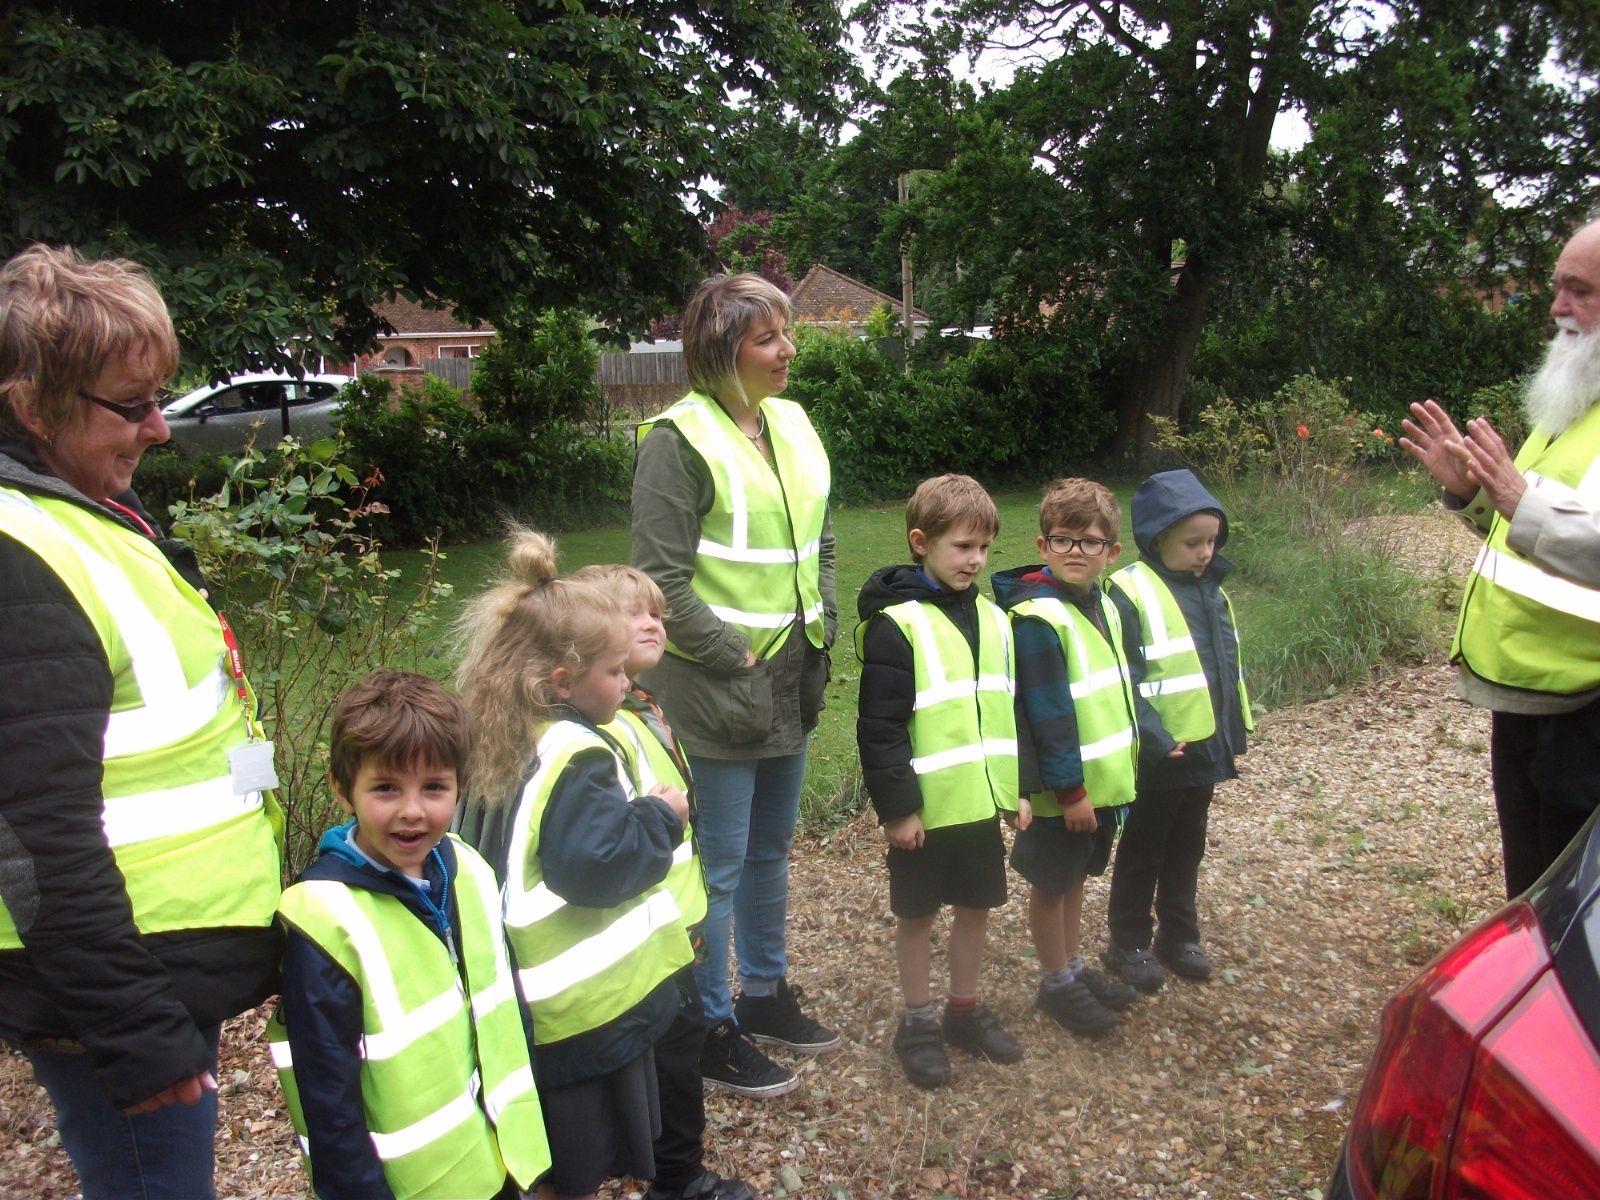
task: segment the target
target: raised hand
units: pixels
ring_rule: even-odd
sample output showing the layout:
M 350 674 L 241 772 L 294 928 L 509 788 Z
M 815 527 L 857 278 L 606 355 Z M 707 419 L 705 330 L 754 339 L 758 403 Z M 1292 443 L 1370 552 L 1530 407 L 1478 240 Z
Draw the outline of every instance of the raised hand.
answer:
M 1432 398 L 1409 407 L 1413 417 L 1402 421 L 1401 447 L 1424 465 L 1442 486 L 1464 501 L 1471 499 L 1479 486 L 1470 478 L 1469 468 L 1470 456 L 1464 444 L 1465 440 L 1445 410 Z

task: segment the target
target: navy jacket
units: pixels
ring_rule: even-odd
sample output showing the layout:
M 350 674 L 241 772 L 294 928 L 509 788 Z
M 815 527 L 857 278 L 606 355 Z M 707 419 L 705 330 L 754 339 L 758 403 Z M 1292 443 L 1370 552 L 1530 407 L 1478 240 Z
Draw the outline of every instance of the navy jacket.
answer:
M 915 665 L 913 647 L 894 621 L 872 619 L 888 607 L 910 600 L 932 603 L 963 633 L 971 647 L 976 671 L 978 627 L 976 586 L 955 592 L 937 587 L 914 565 L 882 567 L 869 578 L 858 595 L 858 613 L 864 625 L 857 733 L 864 783 L 881 824 L 914 814 L 924 806 L 913 766 L 909 726 L 915 702 Z
M 683 824 L 664 801 L 652 796 L 628 801 L 617 780 L 614 751 L 584 750 L 573 756 L 555 785 L 541 820 L 539 856 L 546 886 L 568 904 L 600 909 L 613 907 L 660 883 L 671 869 L 673 854 L 685 835 Z M 602 1027 L 540 1047 L 534 1067 L 540 1089 L 566 1087 L 611 1073 L 646 1052 L 665 1031 L 679 1007 L 674 982 L 669 977 L 635 1007 Z M 463 838 L 474 844 L 502 881 L 506 878 L 515 802 L 487 810 L 474 804 L 464 813 L 460 823 Z M 615 744 L 575 710 L 563 707 L 558 717 L 582 723 L 610 745 Z
M 1239 702 L 1239 643 L 1220 587 L 1234 566 L 1219 554 L 1228 537 L 1228 524 L 1219 502 L 1188 469 L 1155 473 L 1137 487 L 1131 508 L 1134 537 L 1143 561 L 1168 585 L 1187 623 L 1209 687 L 1218 731 L 1203 742 L 1186 746 L 1182 759 L 1165 757 L 1176 745 L 1150 704 L 1136 694 L 1140 741 L 1139 790 L 1162 790 L 1203 786 L 1238 777 L 1234 759 L 1246 752 L 1246 736 Z M 1200 511 L 1213 511 L 1221 517 L 1217 551 L 1201 576 L 1167 570 L 1149 546 L 1159 533 L 1178 521 Z M 1125 646 L 1135 687 L 1146 677 L 1136 607 L 1119 586 L 1110 592 L 1123 621 Z
M 1042 618 L 1017 616 L 1012 610 L 1025 600 L 1046 595 L 1073 605 L 1110 641 L 1099 606 L 1099 588 L 1080 594 L 1060 585 L 1044 566 L 1032 565 L 997 573 L 990 578 L 998 604 L 1011 614 L 1017 661 L 1018 729 L 1020 784 L 1025 794 L 1048 790 L 1056 792 L 1062 804 L 1076 803 L 1083 795 L 1083 776 L 1075 708 L 1071 694 L 1064 650 L 1054 629 Z
M 311 1159 L 315 1193 L 323 1200 L 393 1200 L 367 1129 L 360 1082 L 364 1000 L 357 982 L 315 943 L 291 927 L 287 931 L 281 1000 L 294 1059 L 294 1071 L 307 1129 L 313 1131 Z M 457 863 L 453 845 L 445 838 L 424 865 L 434 904 L 444 894 L 445 904 L 432 908 L 417 887 L 398 872 L 378 869 L 347 841 L 354 821 L 326 832 L 319 843 L 319 857 L 298 880 L 330 880 L 396 898 L 448 946 L 459 924 L 455 899 Z

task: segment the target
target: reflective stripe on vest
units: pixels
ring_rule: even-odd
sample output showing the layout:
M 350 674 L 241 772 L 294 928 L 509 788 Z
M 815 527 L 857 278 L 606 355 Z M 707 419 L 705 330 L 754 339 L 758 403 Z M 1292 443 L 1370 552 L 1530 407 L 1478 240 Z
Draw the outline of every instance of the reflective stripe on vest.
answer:
M 997 809 L 1015 811 L 1019 794 L 1013 656 L 1009 622 L 1003 611 L 980 594 L 976 599 L 978 631 L 977 660 L 965 635 L 937 605 L 915 600 L 888 606 L 880 615 L 894 623 L 906 637 L 913 652 L 915 699 L 909 727 L 913 766 L 922 800 L 921 821 L 926 829 L 972 823 L 993 817 Z
M 358 983 L 363 1005 L 361 1092 L 370 1137 L 395 1197 L 494 1197 L 509 1172 L 525 1189 L 551 1164 L 499 914 L 500 899 L 492 871 L 471 848 L 453 837 L 458 869 L 455 884 L 460 973 L 441 939 L 397 898 L 328 880 L 304 880 L 283 894 L 281 909 L 285 921 L 315 943 Z M 290 1114 L 307 1157 L 316 1132 L 307 1129 L 293 1071 L 293 1058 L 281 1006 L 269 1026 L 269 1038 Z
M 619 709 L 614 720 L 603 729 L 622 747 L 635 793 L 643 796 L 661 781 L 688 792 L 690 786 L 672 755 L 641 714 L 625 709 Z M 692 827 L 686 820 L 684 838 L 673 854 L 673 864 L 665 882 L 678 907 L 681 920 L 687 929 L 704 921 L 708 904 L 708 890 Z
M 1093 807 L 1113 807 L 1134 801 L 1137 748 L 1133 693 L 1122 651 L 1120 618 L 1109 598 L 1097 589 L 1096 600 L 1110 640 L 1076 606 L 1049 595 L 1023 600 L 1012 609 L 1013 616 L 1042 618 L 1054 630 L 1061 645 L 1073 696 L 1085 790 Z M 1036 816 L 1056 816 L 1062 811 L 1052 791 L 1036 792 L 1030 800 Z
M 702 518 L 692 589 L 721 620 L 748 636 L 756 656 L 769 659 L 783 646 L 798 612 L 812 645 L 823 644 L 823 607 L 820 589 L 820 541 L 831 479 L 827 455 L 803 410 L 792 402 L 770 397 L 760 406 L 775 461 L 771 466 L 715 400 L 694 392 L 637 429 L 641 441 L 657 423 L 671 422 L 708 466 L 715 490 L 712 507 Z M 692 657 L 669 641 L 668 650 L 683 657 Z
M 102 820 L 105 836 L 123 876 L 137 929 L 147 933 L 230 926 L 261 927 L 270 925 L 280 889 L 279 811 L 274 800 L 257 792 L 234 794 L 228 753 L 250 737 L 245 715 L 232 699 L 222 666 L 225 647 L 216 614 L 149 539 L 110 518 L 70 501 L 0 487 L 0 531 L 35 553 L 67 587 L 101 641 L 112 680 L 112 700 L 102 744 Z M 0 904 L 0 950 L 24 945 L 8 912 Z
M 544 883 L 539 855 L 540 830 L 545 809 L 567 764 L 581 751 L 601 749 L 613 758 L 619 786 L 631 802 L 636 795 L 621 756 L 594 731 L 574 721 L 555 721 L 537 742 L 537 769 L 522 791 L 513 820 L 504 896 L 506 931 L 517 956 L 520 991 L 532 1014 L 536 1043 L 556 1042 L 599 1027 L 628 1011 L 694 957 L 676 902 L 664 882 L 615 907 L 602 910 L 567 904 Z
M 1577 694 L 1600 687 L 1600 589 L 1586 587 L 1547 571 L 1509 547 L 1509 522 L 1497 512 L 1467 585 L 1452 648 L 1452 660 L 1462 662 L 1477 676 L 1499 685 L 1561 695 Z M 1591 509 L 1600 508 L 1600 407 L 1597 403 L 1554 441 L 1538 429 L 1527 438 L 1515 460 L 1529 487 L 1562 498 L 1575 497 Z
M 1144 562 L 1137 562 L 1116 573 L 1110 582 L 1131 599 L 1141 618 L 1141 646 L 1145 657 L 1146 677 L 1138 686 L 1139 695 L 1152 705 L 1169 735 L 1179 743 L 1201 742 L 1216 732 L 1215 714 L 1206 677 L 1182 610 L 1168 583 Z M 1242 673 L 1242 654 L 1238 666 L 1238 684 L 1242 722 L 1247 730 L 1255 728 Z M 1236 641 L 1241 637 L 1231 600 L 1220 588 Z

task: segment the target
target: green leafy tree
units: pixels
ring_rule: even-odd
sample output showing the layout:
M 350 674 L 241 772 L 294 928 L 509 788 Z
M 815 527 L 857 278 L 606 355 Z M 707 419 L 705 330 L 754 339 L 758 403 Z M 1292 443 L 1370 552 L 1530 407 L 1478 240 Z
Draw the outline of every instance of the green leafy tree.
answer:
M 577 307 L 620 328 L 641 328 L 656 311 L 678 300 L 703 266 L 707 252 L 697 216 L 706 184 L 729 168 L 720 149 L 762 101 L 791 100 L 807 113 L 828 110 L 847 69 L 837 6 L 824 0 L 709 7 L 687 0 L 605 0 L 586 4 L 515 0 L 87 0 L 21 0 L 0 9 L 0 256 L 37 239 L 128 255 L 150 266 L 162 286 L 193 364 L 213 372 L 292 364 L 302 351 L 350 354 L 367 348 L 380 325 L 371 305 L 394 294 L 450 299 L 467 315 L 495 319 L 526 294 L 549 306 Z
M 1576 217 L 1593 188 L 1586 152 L 1599 110 L 1591 85 L 1595 34 L 1573 6 L 1420 0 L 1373 5 L 1336 0 L 1133 0 L 1051 3 L 1046 0 L 962 0 L 946 5 L 876 0 L 872 25 L 885 45 L 912 49 L 922 60 L 868 117 L 887 159 L 939 172 L 885 230 L 912 237 L 916 262 L 945 266 L 945 318 L 989 309 L 1004 328 L 1093 331 L 1094 353 L 1082 363 L 1117 414 L 1118 443 L 1130 451 L 1150 445 L 1153 417 L 1174 417 L 1220 286 L 1256 271 L 1258 254 L 1276 237 L 1303 241 L 1302 261 L 1343 255 L 1350 271 L 1433 289 L 1544 278 L 1551 230 Z M 1026 56 L 1010 85 L 965 98 L 950 82 L 955 57 L 998 47 Z M 1293 160 L 1271 154 L 1273 127 L 1290 106 L 1305 111 L 1314 136 Z M 1576 73 L 1552 74 L 1552 60 Z

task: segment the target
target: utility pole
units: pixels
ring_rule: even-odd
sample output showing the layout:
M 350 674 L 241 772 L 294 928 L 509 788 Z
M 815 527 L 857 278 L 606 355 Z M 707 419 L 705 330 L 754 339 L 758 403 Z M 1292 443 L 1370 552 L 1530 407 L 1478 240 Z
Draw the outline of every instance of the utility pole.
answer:
M 908 239 L 903 242 L 901 269 L 903 334 L 908 368 L 914 341 L 913 306 L 913 279 L 912 260 L 909 253 L 910 243 Z M 901 172 L 898 178 L 898 200 L 901 205 L 908 203 L 909 187 L 909 172 Z

